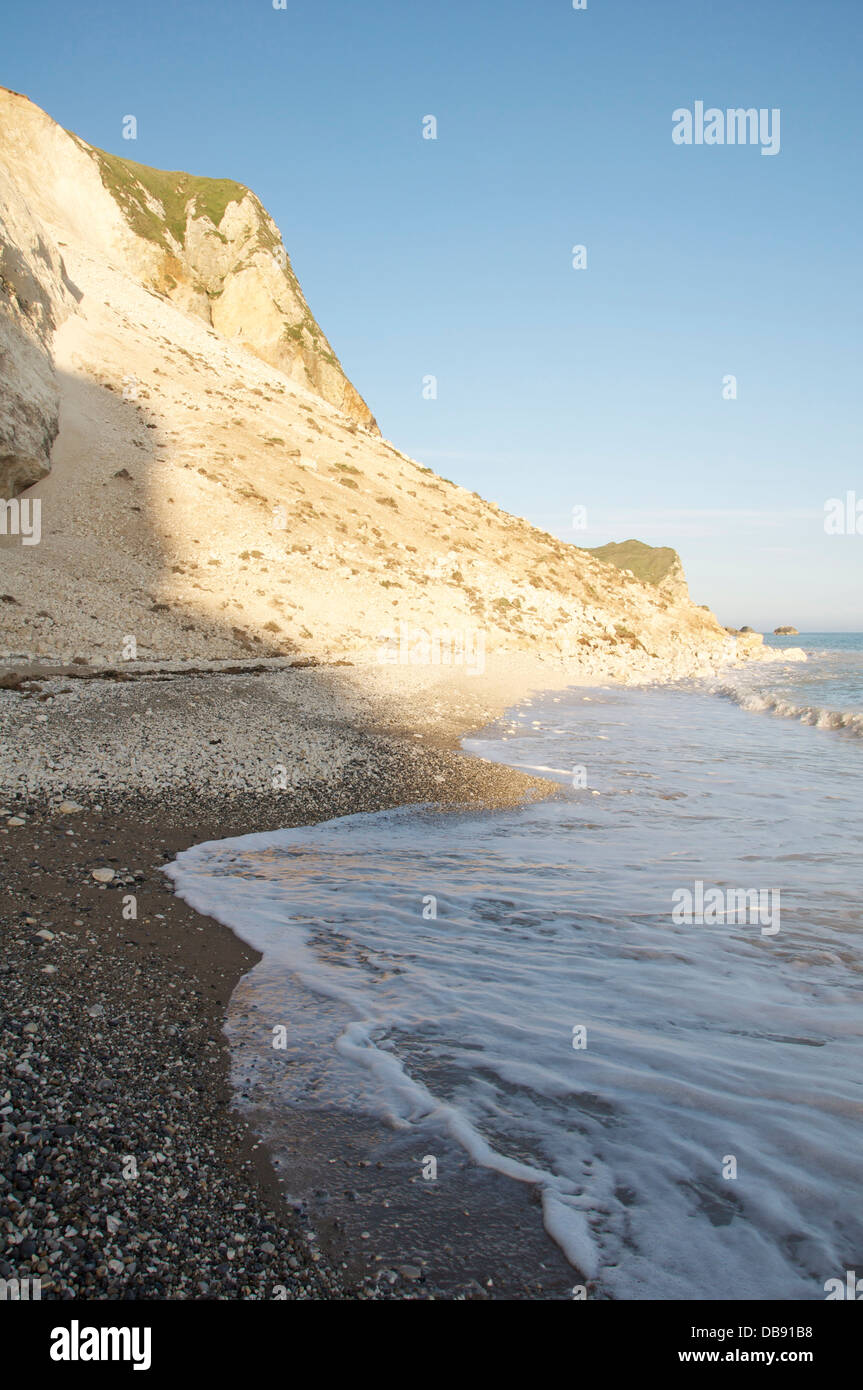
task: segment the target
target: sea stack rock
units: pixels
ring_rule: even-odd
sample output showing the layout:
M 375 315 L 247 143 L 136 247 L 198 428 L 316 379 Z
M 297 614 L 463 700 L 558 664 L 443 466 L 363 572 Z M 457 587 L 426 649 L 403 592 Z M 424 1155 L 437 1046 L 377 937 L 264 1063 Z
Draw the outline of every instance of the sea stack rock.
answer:
M 790 625 L 786 625 L 775 628 L 774 630 L 774 635 L 780 636 L 791 635 L 798 635 L 799 630 L 795 627 Z

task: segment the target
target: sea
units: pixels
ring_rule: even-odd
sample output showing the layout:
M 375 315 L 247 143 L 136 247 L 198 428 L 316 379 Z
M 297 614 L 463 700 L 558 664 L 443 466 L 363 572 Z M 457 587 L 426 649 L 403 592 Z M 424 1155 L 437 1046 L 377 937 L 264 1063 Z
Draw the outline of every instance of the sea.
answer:
M 710 680 L 641 687 L 574 688 L 528 699 L 463 745 L 466 753 L 547 778 L 550 793 L 510 810 L 482 810 L 422 805 L 195 845 L 169 867 L 177 894 L 263 953 L 228 1020 L 235 1087 L 277 1143 L 291 1116 L 331 1114 L 388 1132 L 417 1165 L 412 1193 L 444 1184 L 454 1148 L 474 1175 L 530 1195 L 527 1219 L 570 1270 L 574 1294 L 607 1299 L 824 1300 L 829 1281 L 863 1268 L 863 867 L 863 634 L 812 633 L 766 640 L 774 648 L 803 647 L 809 660 L 754 664 Z M 284 1144 L 285 1195 L 303 1201 L 299 1171 L 292 1189 L 291 1160 L 298 1146 Z M 386 1150 L 377 1144 L 376 1165 L 385 1183 Z

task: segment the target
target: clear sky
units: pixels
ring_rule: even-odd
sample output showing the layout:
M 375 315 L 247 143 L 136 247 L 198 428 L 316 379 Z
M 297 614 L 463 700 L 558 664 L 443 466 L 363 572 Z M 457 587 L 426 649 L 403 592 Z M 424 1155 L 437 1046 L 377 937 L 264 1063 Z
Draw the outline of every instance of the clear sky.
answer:
M 863 503 L 861 452 L 861 61 L 863 57 L 863 0 L 590 0 L 577 12 L 569 0 L 293 0 L 277 11 L 270 0 L 41 1 L 5 16 L 0 82 L 28 95 L 65 126 L 98 146 L 151 165 L 237 179 L 253 188 L 277 221 L 310 306 L 388 438 L 414 457 L 567 540 L 587 546 L 632 536 L 680 550 L 694 596 L 735 626 L 863 630 L 863 535 L 825 535 L 824 502 L 853 490 Z M 767 157 L 758 146 L 674 144 L 672 111 L 708 107 L 780 108 L 780 151 Z M 138 140 L 122 139 L 123 116 L 137 116 Z M 588 530 L 571 529 L 575 506 L 586 507 Z M 423 377 L 437 377 L 437 399 L 423 399 Z M 587 247 L 587 267 L 573 269 L 574 245 Z M 437 140 L 421 136 L 427 115 L 437 119 Z M 722 398 L 727 375 L 737 377 L 737 399 Z

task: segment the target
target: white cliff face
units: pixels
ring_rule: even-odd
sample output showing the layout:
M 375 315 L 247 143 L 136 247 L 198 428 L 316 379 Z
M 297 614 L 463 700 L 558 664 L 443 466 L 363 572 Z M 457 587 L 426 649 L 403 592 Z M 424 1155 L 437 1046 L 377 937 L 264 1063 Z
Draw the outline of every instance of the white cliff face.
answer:
M 316 323 L 294 275 L 277 227 L 253 193 L 238 183 L 150 169 L 132 161 L 108 155 L 67 132 L 25 97 L 0 87 L 0 148 L 30 209 L 52 230 L 56 239 L 103 259 L 169 299 L 346 413 L 364 428 L 378 431 L 370 410 L 346 377 L 326 337 Z
M 679 557 L 675 552 L 674 557 L 665 576 L 659 582 L 658 587 L 666 594 L 676 601 L 684 600 L 689 598 L 688 585 L 683 567 Z
M 574 677 L 629 680 L 707 673 L 716 662 L 734 657 L 734 645 L 712 614 L 689 601 L 681 575 L 650 547 L 629 544 L 615 564 L 544 533 L 414 462 L 368 426 L 369 412 L 341 371 L 307 306 L 273 224 L 254 195 L 239 184 L 143 169 L 86 147 L 24 98 L 0 89 L 0 143 L 6 163 L 0 188 L 0 275 L 0 456 L 8 494 L 29 486 L 42 511 L 41 540 L 27 547 L 6 536 L 0 552 L 0 654 L 115 664 L 132 638 L 139 660 L 302 654 L 381 664 L 421 662 L 427 633 L 487 649 L 489 657 L 527 653 L 573 664 Z M 652 566 L 646 582 L 628 570 L 640 558 Z
M 47 229 L 27 204 L 5 166 L 0 163 L 0 383 L 0 498 L 9 499 L 44 476 L 50 467 L 50 452 L 58 430 L 59 394 L 51 356 L 52 334 L 75 305 L 75 295 L 67 280 L 60 253 Z
M 0 87 L 0 154 L 28 206 L 60 243 L 68 243 L 119 264 L 125 262 L 135 265 L 137 273 L 154 273 L 159 261 L 154 249 L 139 245 L 122 212 L 106 188 L 88 146 L 72 137 L 28 98 Z

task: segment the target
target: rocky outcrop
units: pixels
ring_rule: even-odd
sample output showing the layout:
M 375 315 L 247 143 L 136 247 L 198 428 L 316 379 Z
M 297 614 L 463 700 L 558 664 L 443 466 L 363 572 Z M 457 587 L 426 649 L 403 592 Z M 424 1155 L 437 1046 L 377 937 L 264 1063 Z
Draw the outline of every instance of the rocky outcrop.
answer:
M 674 600 L 688 600 L 689 594 L 682 563 L 676 551 L 669 547 L 654 547 L 634 539 L 621 542 L 612 542 L 600 547 L 590 548 L 587 552 L 604 562 L 631 574 L 635 577 L 658 588 Z
M 161 294 L 323 398 L 361 426 L 378 433 L 371 411 L 348 379 L 305 300 L 276 226 L 252 191 L 234 181 L 154 169 L 99 150 L 62 128 L 25 97 L 0 87 L 0 146 L 27 201 L 59 237 L 117 265 L 146 287 Z
M 54 330 L 75 303 L 73 288 L 68 281 L 60 254 L 50 235 L 21 196 L 6 167 L 0 163 L 0 498 L 8 500 L 49 472 L 51 448 L 58 430 L 59 397 L 51 356 L 51 342 Z
M 756 632 L 748 626 L 739 630 L 736 639 L 738 658 L 747 659 L 760 652 L 764 642 L 763 634 Z
M 796 647 L 781 649 L 765 647 L 763 634 L 756 632 L 750 627 L 745 627 L 736 632 L 736 658 L 738 662 L 796 661 L 803 662 L 807 660 L 806 652 Z
M 774 628 L 774 635 L 780 636 L 793 635 L 799 635 L 799 631 L 796 627 L 789 625 L 785 625 Z

